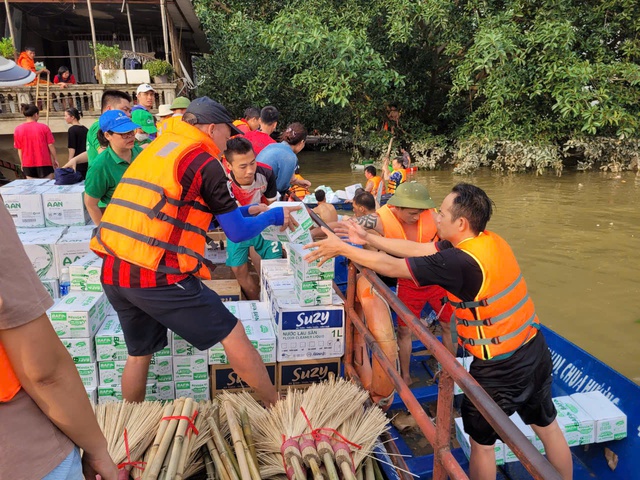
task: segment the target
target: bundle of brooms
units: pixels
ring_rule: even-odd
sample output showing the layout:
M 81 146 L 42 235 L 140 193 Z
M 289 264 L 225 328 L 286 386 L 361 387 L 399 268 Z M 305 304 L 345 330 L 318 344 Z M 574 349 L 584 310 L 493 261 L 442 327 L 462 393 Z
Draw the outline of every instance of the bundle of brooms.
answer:
M 106 437 L 112 457 L 120 467 L 130 469 L 134 479 L 157 480 L 204 478 L 227 480 L 258 480 L 262 478 L 353 480 L 382 478 L 376 464 L 369 455 L 378 437 L 387 429 L 388 419 L 378 407 L 364 408 L 368 394 L 349 381 L 332 379 L 303 391 L 290 389 L 286 396 L 267 411 L 247 393 L 235 394 L 224 393 L 213 401 L 199 402 L 183 398 L 163 404 L 157 402 L 129 403 L 110 403 L 96 407 L 96 415 Z

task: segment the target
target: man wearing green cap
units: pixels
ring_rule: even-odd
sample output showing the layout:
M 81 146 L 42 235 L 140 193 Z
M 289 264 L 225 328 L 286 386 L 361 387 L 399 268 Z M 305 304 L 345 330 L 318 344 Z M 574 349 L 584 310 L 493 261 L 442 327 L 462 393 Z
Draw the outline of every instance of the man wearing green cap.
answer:
M 140 127 L 135 130 L 135 145 L 143 149 L 154 140 L 157 132 L 153 116 L 151 113 L 143 109 L 139 109 L 132 112 L 132 121 Z
M 428 189 L 419 183 L 411 182 L 399 185 L 387 204 L 379 209 L 376 215 L 366 215 L 355 220 L 366 229 L 374 230 L 382 236 L 389 238 L 408 240 L 420 243 L 428 243 L 438 240 L 436 222 L 437 211 Z M 403 301 L 416 317 L 420 318 L 423 307 L 428 303 L 438 315 L 443 332 L 442 337 L 444 345 L 455 355 L 450 332 L 449 324 L 453 308 L 449 305 L 442 306 L 441 301 L 446 295 L 446 291 L 438 286 L 417 287 L 411 280 L 399 279 L 397 286 L 397 297 Z M 408 385 L 412 382 L 409 372 L 412 345 L 411 332 L 402 320 L 398 319 L 398 340 L 401 371 L 403 378 Z

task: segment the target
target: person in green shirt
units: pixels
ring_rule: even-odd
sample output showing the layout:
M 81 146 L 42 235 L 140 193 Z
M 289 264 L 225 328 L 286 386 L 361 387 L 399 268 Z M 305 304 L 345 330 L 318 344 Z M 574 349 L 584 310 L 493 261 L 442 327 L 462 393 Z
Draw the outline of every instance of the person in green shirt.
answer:
M 65 166 L 75 170 L 77 165 L 83 163 L 92 162 L 104 148 L 99 143 L 97 134 L 100 128 L 98 119 L 91 126 L 87 132 L 86 145 L 86 151 L 70 159 Z M 131 116 L 131 104 L 132 98 L 128 93 L 117 90 L 108 90 L 103 93 L 101 101 L 101 113 L 111 110 L 121 110 L 127 115 Z
M 142 109 L 132 110 L 132 121 L 140 126 L 135 133 L 136 140 L 135 144 L 143 149 L 155 139 L 157 131 L 153 115 L 146 110 Z
M 91 218 L 96 225 L 100 223 L 103 209 L 108 205 L 114 192 L 124 173 L 130 164 L 143 149 L 135 145 L 135 132 L 139 125 L 133 123 L 123 110 L 110 110 L 100 115 L 98 137 L 106 148 L 92 161 L 85 180 L 85 191 L 84 202 Z

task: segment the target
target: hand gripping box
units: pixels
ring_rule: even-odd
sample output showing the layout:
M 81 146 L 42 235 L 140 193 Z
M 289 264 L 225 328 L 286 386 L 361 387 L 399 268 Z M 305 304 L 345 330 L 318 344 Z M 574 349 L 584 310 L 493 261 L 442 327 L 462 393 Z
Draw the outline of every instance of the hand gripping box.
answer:
M 210 365 L 210 372 L 211 392 L 213 396 L 225 391 L 232 393 L 246 392 L 257 398 L 255 390 L 241 380 L 241 379 L 229 365 Z M 268 375 L 272 383 L 275 387 L 277 384 L 277 378 L 276 363 L 265 364 Z
M 249 339 L 260 355 L 263 363 L 275 363 L 276 359 L 276 336 L 273 324 L 271 320 L 256 320 L 251 319 L 242 321 L 245 331 Z M 208 365 L 221 364 L 228 364 L 228 359 L 225 351 L 221 343 L 219 343 L 208 349 Z
M 84 183 L 70 185 L 54 185 L 48 188 L 42 195 L 42 199 L 45 221 L 46 226 L 67 226 L 74 225 L 79 226 L 86 225 L 90 219 L 89 215 L 84 204 Z
M 304 245 L 298 244 L 289 245 L 290 256 L 289 260 L 292 271 L 293 270 L 296 280 L 303 282 L 307 281 L 322 280 L 331 280 L 334 278 L 335 264 L 335 259 L 329 259 L 323 264 L 319 266 L 319 259 L 312 262 L 308 262 L 303 258 L 312 252 L 312 250 L 305 250 Z
M 99 292 L 103 291 L 100 279 L 102 266 L 102 258 L 98 257 L 95 253 L 91 252 L 90 253 L 75 261 L 69 266 L 69 270 L 71 282 L 71 290 Z
M 59 228 L 46 228 L 32 229 L 18 228 L 17 232 L 24 249 L 36 272 L 41 279 L 58 279 L 58 274 L 55 253 L 55 244 L 62 236 L 65 230 L 61 227 Z
M 296 243 L 301 236 L 307 241 L 308 237 L 303 235 L 313 227 L 314 223 L 309 214 L 303 202 L 275 202 L 269 205 L 269 209 L 281 207 L 291 207 L 300 206 L 299 210 L 292 212 L 292 216 L 299 225 L 292 231 L 288 228 L 281 232 L 281 226 L 269 226 L 261 233 L 264 239 L 270 241 L 291 242 Z
M 91 253 L 89 246 L 93 231 L 95 227 L 91 226 L 73 226 L 68 228 L 54 246 L 57 269 L 57 277 L 59 277 L 63 267 L 70 267 L 76 261 L 86 256 Z
M 93 338 L 96 334 L 106 317 L 106 312 L 108 303 L 104 294 L 96 292 L 72 292 L 61 299 L 48 311 L 51 322 L 58 336 L 62 338 Z
M 42 198 L 42 194 L 51 188 L 51 185 L 39 185 L 27 183 L 16 184 L 16 181 L 1 188 L 0 191 L 3 201 L 13 220 L 16 227 L 33 228 L 44 228 L 46 225 Z
M 569 396 L 561 396 L 561 397 L 552 398 L 557 411 L 557 421 L 569 446 L 583 445 L 590 444 L 595 442 L 595 426 L 593 418 L 579 405 Z
M 578 393 L 571 395 L 571 399 L 577 404 L 584 409 L 589 416 L 592 417 L 595 423 L 595 442 L 599 443 L 614 440 L 619 440 L 627 437 L 627 416 L 604 395 L 599 390 L 585 393 Z
M 344 310 L 343 305 L 338 305 L 303 307 L 298 304 L 293 292 L 286 292 L 274 297 L 272 301 L 272 311 L 276 328 L 277 348 L 277 361 L 303 360 L 340 357 L 344 354 Z

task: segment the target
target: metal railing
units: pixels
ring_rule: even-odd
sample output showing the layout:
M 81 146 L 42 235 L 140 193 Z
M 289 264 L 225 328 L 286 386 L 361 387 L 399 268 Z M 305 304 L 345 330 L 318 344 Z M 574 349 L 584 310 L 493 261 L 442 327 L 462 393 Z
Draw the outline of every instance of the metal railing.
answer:
M 345 355 L 344 360 L 345 374 L 359 382 L 354 365 L 354 335 L 355 329 L 363 337 L 373 356 L 379 362 L 420 429 L 434 450 L 434 461 L 433 480 L 444 480 L 448 476 L 455 480 L 467 479 L 467 476 L 451 452 L 450 443 L 453 407 L 453 387 L 455 381 L 462 390 L 509 447 L 513 450 L 523 465 L 535 479 L 561 480 L 561 476 L 516 426 L 485 391 L 418 318 L 414 316 L 404 304 L 380 279 L 373 271 L 350 262 L 348 269 L 348 285 L 346 302 Z M 356 286 L 357 270 L 369 281 L 378 294 L 385 300 L 441 365 L 438 388 L 437 412 L 435 421 L 429 417 L 406 383 L 402 379 L 395 366 L 386 356 L 356 310 Z

